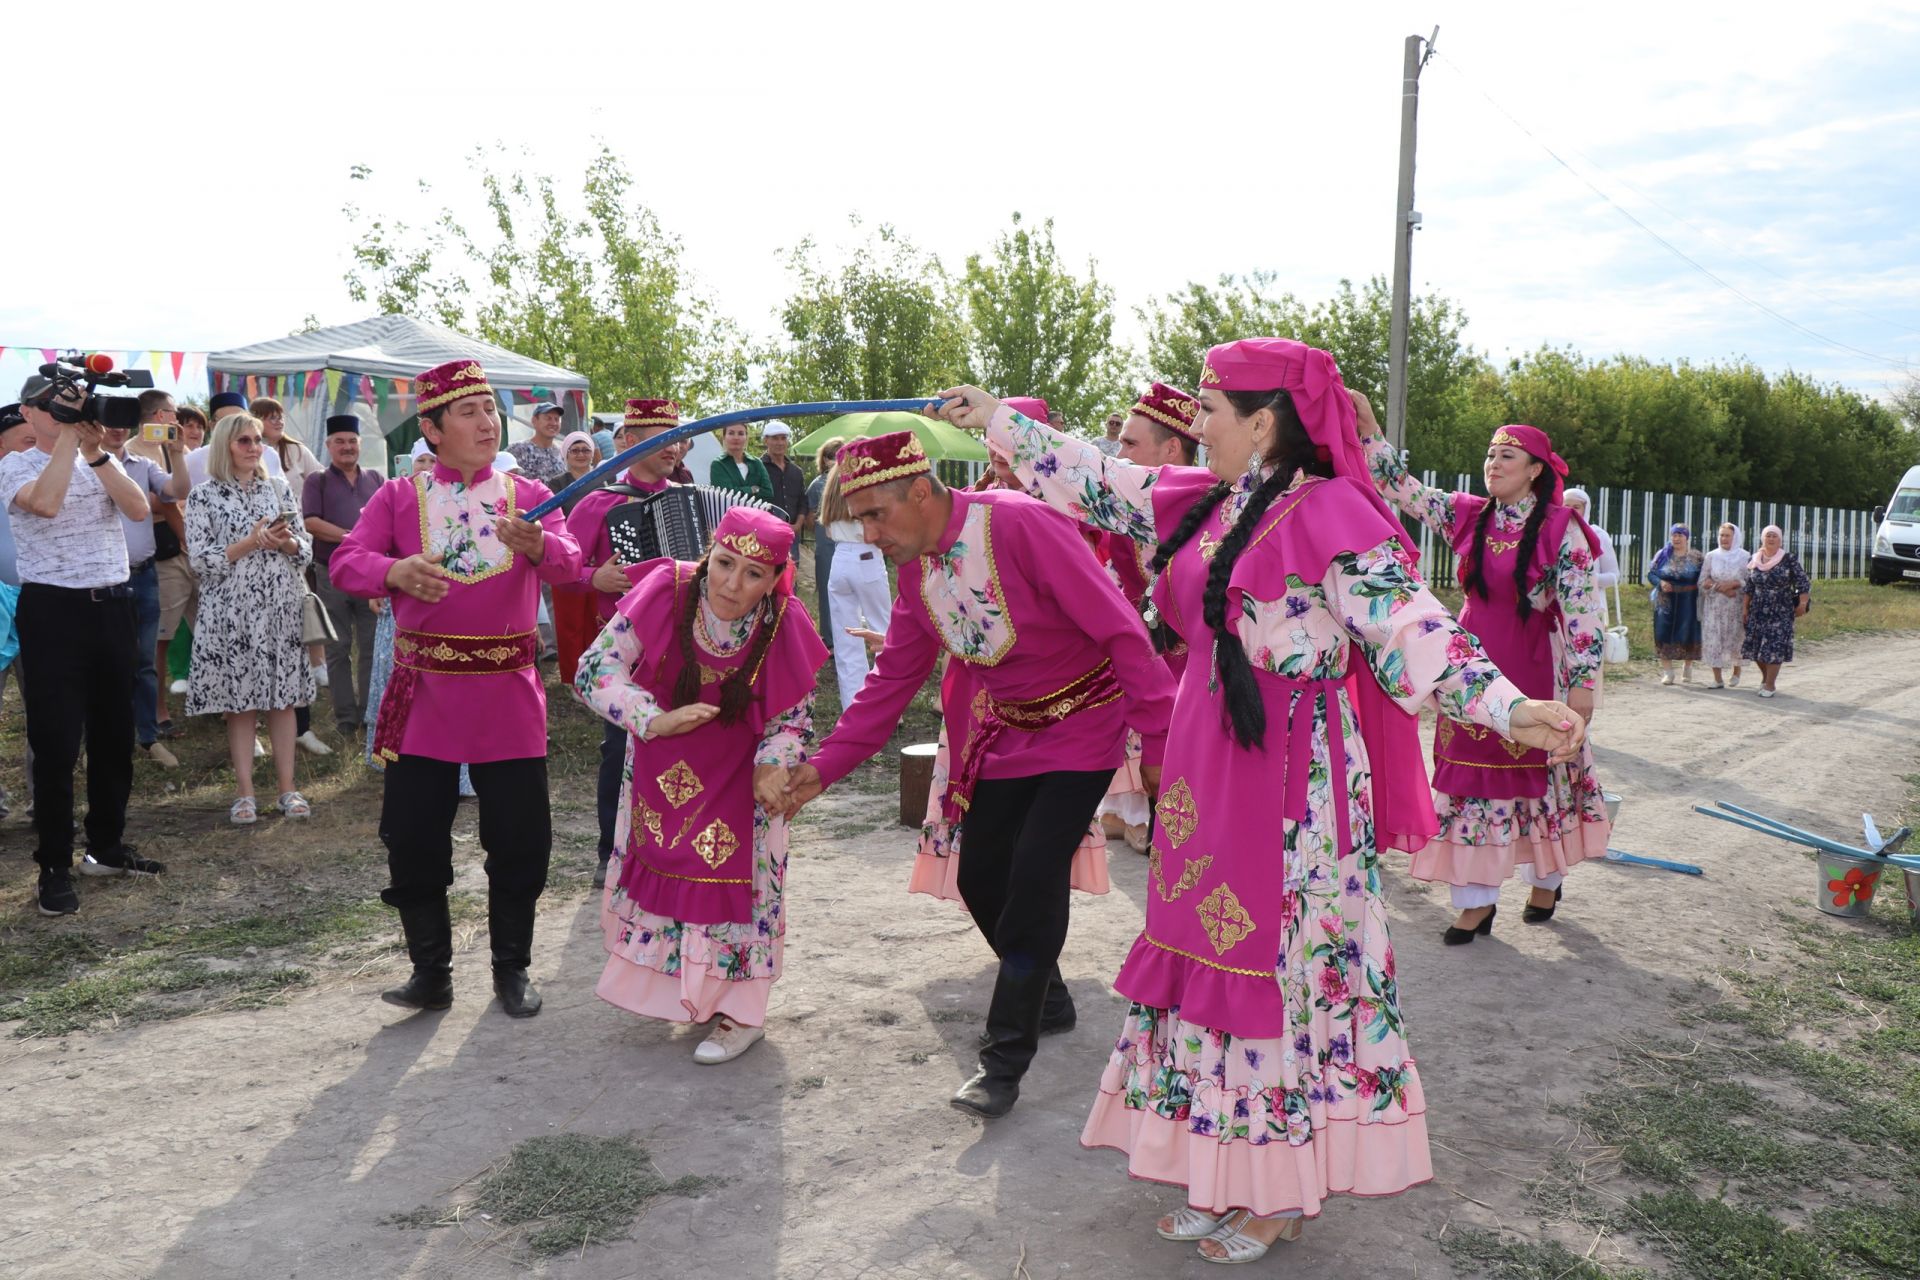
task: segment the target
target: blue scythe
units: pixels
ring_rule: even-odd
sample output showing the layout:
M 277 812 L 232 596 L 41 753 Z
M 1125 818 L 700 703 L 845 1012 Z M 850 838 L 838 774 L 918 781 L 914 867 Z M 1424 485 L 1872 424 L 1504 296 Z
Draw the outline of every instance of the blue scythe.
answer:
M 703 433 L 721 430 L 732 425 L 792 417 L 839 416 L 852 413 L 904 411 L 918 413 L 941 402 L 937 398 L 923 397 L 911 399 L 809 402 L 773 406 L 728 412 L 683 424 L 626 449 L 526 512 L 523 517 L 531 522 L 560 507 L 564 499 L 586 491 L 604 477 L 622 471 L 644 456 Z

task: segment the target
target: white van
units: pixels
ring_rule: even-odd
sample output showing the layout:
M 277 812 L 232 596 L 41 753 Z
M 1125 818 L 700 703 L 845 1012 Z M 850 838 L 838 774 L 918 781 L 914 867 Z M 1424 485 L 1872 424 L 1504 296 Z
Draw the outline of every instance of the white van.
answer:
M 1920 466 L 1910 467 L 1902 478 L 1888 506 L 1874 508 L 1873 515 L 1877 527 L 1871 562 L 1870 579 L 1873 584 L 1882 585 L 1902 580 L 1920 580 Z

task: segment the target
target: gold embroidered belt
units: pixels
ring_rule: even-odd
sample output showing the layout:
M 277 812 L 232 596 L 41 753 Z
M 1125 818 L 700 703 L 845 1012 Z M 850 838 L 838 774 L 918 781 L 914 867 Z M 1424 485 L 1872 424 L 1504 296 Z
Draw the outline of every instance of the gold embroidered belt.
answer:
M 986 699 L 981 724 L 973 726 L 959 766 L 942 805 L 949 826 L 957 822 L 967 808 L 990 747 L 1007 728 L 1033 734 L 1085 711 L 1109 704 L 1120 698 L 1123 692 L 1109 660 L 1102 660 L 1099 665 L 1053 693 L 1030 699 Z
M 532 668 L 538 656 L 538 641 L 536 631 L 490 636 L 449 635 L 396 628 L 393 669 L 384 692 L 375 729 L 374 748 L 376 756 L 388 761 L 397 759 L 421 674 L 459 675 L 500 674 Z

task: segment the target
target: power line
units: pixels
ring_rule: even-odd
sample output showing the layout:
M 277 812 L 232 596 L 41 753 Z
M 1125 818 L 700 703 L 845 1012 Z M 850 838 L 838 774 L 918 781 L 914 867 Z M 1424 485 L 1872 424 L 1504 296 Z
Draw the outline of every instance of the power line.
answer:
M 1796 321 L 1746 293 L 1674 244 L 1618 202 L 1534 133 L 1446 55 L 1436 51 L 1432 54 L 1445 64 L 1513 126 L 1610 207 L 1682 261 L 1752 307 L 1780 323 L 1821 343 L 1904 372 L 1912 368 L 1908 361 L 1870 352 L 1830 337 Z

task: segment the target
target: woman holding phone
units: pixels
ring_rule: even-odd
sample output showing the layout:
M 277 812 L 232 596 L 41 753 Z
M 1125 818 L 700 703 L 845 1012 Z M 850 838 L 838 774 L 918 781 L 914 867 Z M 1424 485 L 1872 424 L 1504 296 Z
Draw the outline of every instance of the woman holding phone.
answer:
M 187 551 L 202 591 L 186 714 L 223 714 L 239 794 L 230 809 L 230 822 L 245 826 L 258 820 L 252 773 L 257 714 L 266 712 L 282 813 L 291 819 L 310 816 L 310 805 L 295 787 L 295 707 L 312 701 L 315 684 L 302 643 L 303 574 L 312 557 L 312 543 L 286 480 L 266 475 L 261 462 L 265 442 L 261 421 L 247 414 L 233 414 L 213 426 L 207 457 L 209 481 L 193 490 L 185 512 Z

